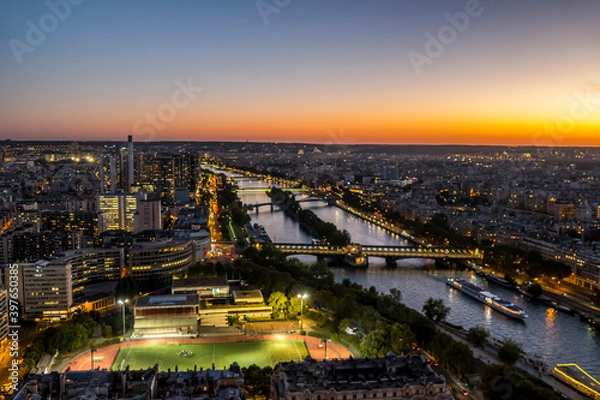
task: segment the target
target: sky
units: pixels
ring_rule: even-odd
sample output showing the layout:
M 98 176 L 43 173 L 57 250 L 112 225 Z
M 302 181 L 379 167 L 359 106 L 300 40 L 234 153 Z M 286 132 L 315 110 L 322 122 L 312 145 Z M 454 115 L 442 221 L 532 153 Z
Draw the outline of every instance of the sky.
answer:
M 575 0 L 410 0 L 127 0 L 4 0 L 0 21 L 0 139 L 124 140 L 131 134 L 135 141 L 189 140 L 194 141 L 265 141 L 270 142 L 436 144 L 494 144 L 554 146 L 600 145 L 600 2 Z

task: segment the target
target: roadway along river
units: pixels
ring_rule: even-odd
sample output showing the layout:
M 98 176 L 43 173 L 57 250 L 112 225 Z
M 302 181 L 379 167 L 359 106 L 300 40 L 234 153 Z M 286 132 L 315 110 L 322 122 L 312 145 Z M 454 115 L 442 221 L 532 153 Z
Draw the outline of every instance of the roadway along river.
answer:
M 552 367 L 556 363 L 577 363 L 596 378 L 600 377 L 600 333 L 577 318 L 542 305 L 531 304 L 514 292 L 483 281 L 478 277 L 467 272 L 434 271 L 426 272 L 423 267 L 433 262 L 427 260 L 411 259 L 399 261 L 397 269 L 387 269 L 383 259 L 370 259 L 368 270 L 356 270 L 345 268 L 334 268 L 336 280 L 340 281 L 347 278 L 366 287 L 375 286 L 379 292 L 387 293 L 392 288 L 398 288 L 402 294 L 402 301 L 409 306 L 420 311 L 425 301 L 430 297 L 443 299 L 445 304 L 452 307 L 447 321 L 468 328 L 478 325 L 483 326 L 498 337 L 511 338 L 519 343 L 528 354 L 540 357 Z M 405 241 L 336 207 L 328 207 L 320 203 L 303 203 L 302 207 L 309 207 L 322 219 L 333 223 L 340 229 L 345 229 L 351 234 L 353 242 L 368 245 L 405 245 Z M 514 321 L 465 295 L 446 286 L 445 278 L 457 275 L 462 276 L 523 308 L 529 316 L 525 323 Z M 274 242 L 310 243 L 312 238 L 299 229 L 299 225 L 280 211 L 271 212 L 269 207 L 262 207 L 257 215 L 255 211 L 249 211 L 253 223 L 262 224 Z M 270 199 L 262 192 L 243 192 L 239 194 L 245 204 L 266 203 Z M 267 182 L 241 177 L 237 182 L 240 187 L 269 187 Z M 314 262 L 315 256 L 299 256 L 303 261 Z

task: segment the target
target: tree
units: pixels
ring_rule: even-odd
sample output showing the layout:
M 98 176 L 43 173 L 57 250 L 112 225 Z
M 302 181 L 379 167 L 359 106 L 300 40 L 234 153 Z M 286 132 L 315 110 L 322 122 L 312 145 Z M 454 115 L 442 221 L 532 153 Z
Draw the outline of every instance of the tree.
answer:
M 535 283 L 526 288 L 526 292 L 534 297 L 538 297 L 542 295 L 543 294 L 543 290 L 541 285 L 537 283 Z
M 478 326 L 468 329 L 467 337 L 468 341 L 477 347 L 481 347 L 485 344 L 489 334 L 483 327 Z
M 488 366 L 481 378 L 481 386 L 485 398 L 491 400 L 502 400 L 506 399 L 525 400 L 557 400 L 560 398 L 549 388 L 537 385 L 530 380 L 526 378 L 515 370 L 514 367 L 493 364 Z
M 473 368 L 474 360 L 472 351 L 469 346 L 461 342 L 456 341 L 452 341 L 449 347 L 444 350 L 441 357 L 447 365 L 454 369 L 459 375 L 466 372 L 470 372 Z
M 389 339 L 391 350 L 396 354 L 402 354 L 406 348 L 410 348 L 412 344 L 415 340 L 414 335 L 408 325 L 398 323 L 394 323 L 389 329 Z
M 343 333 L 345 332 L 348 327 L 350 327 L 351 322 L 349 318 L 343 318 L 338 325 L 338 332 Z
M 136 281 L 133 277 L 130 276 L 119 279 L 115 288 L 115 298 L 118 300 L 130 299 L 134 297 L 134 296 L 138 294 L 138 285 Z
M 422 310 L 426 317 L 435 322 L 443 322 L 446 318 L 450 311 L 450 307 L 446 307 L 444 304 L 443 299 L 434 299 L 430 297 L 423 306 Z
M 268 306 L 272 307 L 272 312 L 273 318 L 281 318 L 282 316 L 281 314 L 287 311 L 289 301 L 284 293 L 277 291 L 271 294 L 267 302 Z
M 373 357 L 383 353 L 388 340 L 385 330 L 381 329 L 375 329 L 368 334 L 362 341 L 359 346 L 361 354 L 365 357 Z
M 498 358 L 503 362 L 508 365 L 513 365 L 520 358 L 522 350 L 520 345 L 511 339 L 507 339 L 498 351 Z
M 104 338 L 111 338 L 113 335 L 113 329 L 111 325 L 104 325 L 102 328 L 102 334 Z
M 244 375 L 244 379 L 248 393 L 253 397 L 258 395 L 268 397 L 270 393 L 270 381 L 273 371 L 272 367 L 269 366 L 262 368 L 255 364 L 250 365 L 252 366 L 241 368 Z
M 300 311 L 301 311 L 302 301 L 297 297 L 291 297 L 288 302 L 287 312 L 286 315 L 290 318 L 294 318 L 299 315 Z
M 400 302 L 401 300 L 401 292 L 399 289 L 395 288 L 391 288 L 390 290 L 390 294 L 396 301 Z

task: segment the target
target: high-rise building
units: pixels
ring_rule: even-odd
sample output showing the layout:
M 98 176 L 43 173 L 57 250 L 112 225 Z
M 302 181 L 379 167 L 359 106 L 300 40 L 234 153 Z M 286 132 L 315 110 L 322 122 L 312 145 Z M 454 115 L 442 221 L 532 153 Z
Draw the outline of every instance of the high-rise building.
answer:
M 132 135 L 128 135 L 128 152 L 127 175 L 127 192 L 131 192 L 131 188 L 134 184 L 134 157 L 133 140 Z
M 98 209 L 100 212 L 105 214 L 106 226 L 106 230 L 122 230 L 130 232 L 134 230 L 134 218 L 137 208 L 137 196 L 130 194 L 100 194 L 98 197 Z
M 134 217 L 134 232 L 140 232 L 146 230 L 158 230 L 162 229 L 162 221 L 161 204 L 160 200 L 142 200 L 138 202 L 137 211 Z
M 116 164 L 114 156 L 111 156 L 109 160 L 110 170 L 110 193 L 116 193 L 116 176 L 117 178 L 116 169 Z
M 22 318 L 29 319 L 57 320 L 68 318 L 73 302 L 72 287 L 71 264 L 41 260 L 35 263 L 19 263 L 19 289 L 18 293 L 21 306 Z M 9 274 L 8 267 L 4 273 Z

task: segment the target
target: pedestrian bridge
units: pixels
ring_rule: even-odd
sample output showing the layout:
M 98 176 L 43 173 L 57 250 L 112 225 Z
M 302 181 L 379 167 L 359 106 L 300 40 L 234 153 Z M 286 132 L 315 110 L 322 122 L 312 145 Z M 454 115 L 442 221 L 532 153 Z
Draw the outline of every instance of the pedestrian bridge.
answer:
M 459 259 L 466 260 L 482 258 L 483 254 L 478 250 L 429 247 L 407 246 L 379 246 L 352 244 L 345 246 L 336 246 L 316 244 L 304 244 L 274 243 L 275 247 L 285 254 L 296 255 L 337 256 L 361 256 L 382 257 L 387 259 L 412 258 L 447 259 Z

